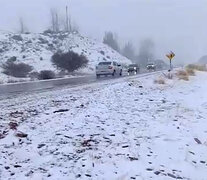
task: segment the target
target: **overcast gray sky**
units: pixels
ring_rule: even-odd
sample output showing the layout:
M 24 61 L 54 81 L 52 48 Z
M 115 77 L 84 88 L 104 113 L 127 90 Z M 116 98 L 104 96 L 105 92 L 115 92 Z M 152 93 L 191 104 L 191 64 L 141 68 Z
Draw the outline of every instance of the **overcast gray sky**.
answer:
M 50 17 L 50 8 L 56 8 L 60 13 L 64 14 L 66 5 L 69 5 L 72 18 L 79 26 L 82 34 L 101 40 L 105 31 L 110 30 L 117 33 L 122 43 L 125 41 L 130 40 L 138 47 L 140 40 L 147 38 L 152 38 L 156 45 L 156 57 L 164 59 L 167 52 L 171 50 L 175 51 L 176 55 L 176 62 L 182 61 L 186 62 L 196 60 L 204 54 L 207 54 L 207 0 L 0 0 L 0 29 L 3 30 L 18 31 L 18 19 L 22 17 L 30 31 L 37 32 L 41 31 L 49 27 Z

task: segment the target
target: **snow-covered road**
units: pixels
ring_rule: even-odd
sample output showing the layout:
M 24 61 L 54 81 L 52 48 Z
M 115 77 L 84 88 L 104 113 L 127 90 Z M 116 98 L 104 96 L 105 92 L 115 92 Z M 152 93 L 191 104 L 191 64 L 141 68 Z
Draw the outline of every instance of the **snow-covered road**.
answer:
M 198 72 L 196 77 L 191 77 L 189 82 L 174 80 L 168 80 L 166 85 L 154 84 L 155 75 L 140 78 L 134 77 L 118 79 L 112 83 L 99 83 L 68 89 L 19 96 L 10 100 L 1 100 L 0 125 L 1 131 L 0 138 L 0 179 L 35 179 L 69 180 L 78 179 L 93 179 L 120 180 L 136 179 L 140 180 L 156 179 L 160 180 L 175 179 L 206 180 L 207 176 L 207 82 L 207 74 Z
M 127 77 L 128 75 L 127 69 L 124 69 L 123 72 L 122 76 L 116 75 L 118 76 L 112 77 L 113 76 L 102 77 L 98 79 L 97 79 L 95 74 L 83 74 L 78 76 L 74 76 L 63 78 L 52 79 L 46 80 L 38 80 L 34 81 L 20 82 L 4 84 L 0 84 L 0 98 L 10 97 L 16 94 L 21 94 L 35 92 L 41 92 L 49 90 L 60 89 L 64 88 L 65 86 L 72 87 L 77 86 L 81 86 L 85 84 L 95 83 L 101 81 L 110 81 L 118 78 Z M 155 72 L 149 72 L 145 71 L 147 70 L 141 69 L 140 73 L 137 75 L 140 76 L 140 74 L 150 74 Z M 130 74 L 131 77 L 135 74 Z M 156 71 L 155 73 L 159 73 L 159 71 Z

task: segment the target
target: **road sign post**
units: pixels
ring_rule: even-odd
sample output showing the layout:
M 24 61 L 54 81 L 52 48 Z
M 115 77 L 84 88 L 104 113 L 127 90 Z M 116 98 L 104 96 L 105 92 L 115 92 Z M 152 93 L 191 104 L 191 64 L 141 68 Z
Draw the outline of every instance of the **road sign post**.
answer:
M 170 61 L 170 65 L 169 74 L 169 78 L 172 79 L 172 73 L 171 75 L 172 67 L 172 59 L 176 56 L 174 55 L 176 54 L 171 51 L 170 53 L 166 55 L 167 57 Z
M 172 60 L 175 56 L 175 54 L 171 51 L 170 53 L 166 55 L 167 57 L 170 61 L 170 70 L 172 70 Z

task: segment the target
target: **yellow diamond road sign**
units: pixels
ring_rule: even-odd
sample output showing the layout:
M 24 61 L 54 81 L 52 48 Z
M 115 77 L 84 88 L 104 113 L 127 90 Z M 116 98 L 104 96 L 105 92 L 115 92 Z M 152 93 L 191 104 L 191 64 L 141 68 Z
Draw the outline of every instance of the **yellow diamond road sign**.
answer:
M 175 54 L 172 52 L 170 52 L 170 53 L 166 55 L 170 61 L 171 60 L 175 57 Z

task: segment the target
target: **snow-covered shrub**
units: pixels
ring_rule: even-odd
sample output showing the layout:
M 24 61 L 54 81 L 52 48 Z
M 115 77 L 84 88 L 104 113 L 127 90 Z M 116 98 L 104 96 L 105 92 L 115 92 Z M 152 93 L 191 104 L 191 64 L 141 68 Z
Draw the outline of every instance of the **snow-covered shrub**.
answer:
M 22 78 L 27 77 L 27 76 L 32 70 L 33 69 L 32 66 L 29 65 L 24 63 L 15 63 L 14 61 L 8 60 L 7 61 L 7 62 L 3 64 L 2 65 L 3 73 L 10 76 Z
M 43 44 L 47 44 L 49 42 L 47 40 L 40 37 L 39 39 L 38 37 L 39 43 Z
M 40 80 L 53 79 L 55 78 L 55 73 L 53 71 L 49 70 L 44 70 L 40 71 L 40 72 L 38 76 L 39 81 Z
M 17 41 L 23 41 L 23 39 L 21 35 L 15 35 L 11 37 L 13 38 L 13 39 Z
M 105 52 L 101 50 L 100 53 L 100 54 L 105 55 Z
M 18 59 L 17 58 L 16 56 L 14 56 L 10 57 L 7 61 L 8 62 L 14 62 Z
M 70 51 L 66 53 L 60 53 L 62 52 L 55 53 L 52 57 L 52 61 L 53 65 L 55 65 L 58 69 L 63 70 L 67 70 L 68 72 L 72 72 L 81 68 L 86 67 L 88 63 L 88 59 L 84 55 L 80 55 L 72 51 Z

